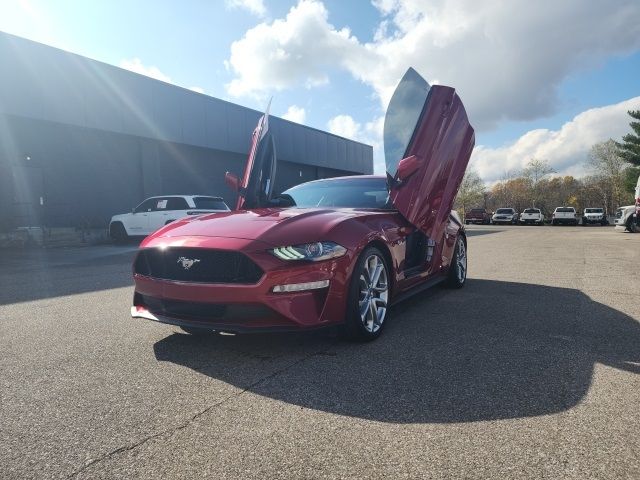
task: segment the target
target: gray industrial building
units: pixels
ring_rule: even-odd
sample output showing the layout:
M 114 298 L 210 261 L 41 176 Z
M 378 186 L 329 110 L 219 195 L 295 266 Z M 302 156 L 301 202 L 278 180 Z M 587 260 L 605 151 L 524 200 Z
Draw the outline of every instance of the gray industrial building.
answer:
M 147 196 L 175 194 L 202 194 L 222 196 L 232 206 L 236 197 L 224 183 L 225 170 L 242 175 L 252 132 L 261 113 L 74 54 L 0 32 L 0 206 L 0 232 L 26 226 L 65 227 L 105 227 L 111 215 L 128 211 Z M 270 125 L 275 138 L 278 161 L 276 191 L 313 179 L 352 174 L 373 173 L 372 147 L 271 116 Z

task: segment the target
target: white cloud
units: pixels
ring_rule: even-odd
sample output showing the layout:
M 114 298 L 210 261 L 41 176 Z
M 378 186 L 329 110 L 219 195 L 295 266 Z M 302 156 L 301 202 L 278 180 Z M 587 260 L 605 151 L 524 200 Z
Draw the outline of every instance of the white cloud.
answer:
M 321 2 L 314 0 L 302 0 L 292 8 L 284 19 L 277 19 L 270 24 L 262 23 L 247 31 L 241 39 L 231 45 L 231 55 L 226 65 L 237 76 L 226 86 L 228 92 L 234 96 L 263 94 L 274 90 L 278 91 L 297 85 L 303 85 L 309 88 L 325 84 L 329 81 L 328 71 L 340 65 L 347 52 L 356 55 L 362 48 L 348 29 L 337 30 L 328 23 L 328 12 Z
M 134 72 L 140 74 L 159 80 L 169 83 L 173 83 L 172 79 L 161 71 L 158 67 L 154 66 L 147 66 L 143 64 L 139 58 L 134 58 L 130 59 L 123 59 L 119 65 L 120 67 Z
M 354 120 L 350 115 L 339 115 L 328 120 L 327 127 L 329 132 L 350 139 L 357 139 L 361 134 L 361 125 Z
M 340 136 L 367 144 L 373 146 L 374 172 L 381 175 L 385 170 L 384 155 L 382 150 L 383 146 L 382 139 L 383 135 L 384 117 L 379 117 L 370 122 L 367 122 L 363 125 L 355 120 L 349 115 L 341 114 L 330 119 L 327 123 L 327 130 L 332 133 Z
M 512 144 L 498 148 L 476 147 L 472 155 L 471 162 L 484 180 L 490 183 L 500 179 L 504 172 L 521 170 L 531 158 L 547 160 L 558 173 L 579 176 L 586 174 L 584 163 L 592 144 L 612 138 L 618 139 L 624 134 L 629 132 L 630 117 L 626 114 L 628 110 L 640 109 L 640 96 L 616 104 L 590 109 L 577 115 L 558 130 L 538 129 L 529 131 Z
M 226 0 L 227 7 L 232 8 L 241 8 L 246 10 L 255 15 L 262 17 L 266 14 L 266 8 L 264 4 L 263 0 Z
M 305 109 L 296 105 L 291 105 L 282 117 L 287 120 L 301 124 L 304 124 L 306 117 L 306 113 Z
M 413 66 L 429 80 L 456 87 L 467 107 L 473 124 L 479 130 L 491 129 L 503 119 L 524 120 L 544 117 L 554 112 L 558 105 L 557 86 L 571 73 L 596 66 L 612 55 L 623 55 L 640 48 L 640 4 L 635 0 L 616 0 L 612 2 L 588 2 L 573 0 L 532 2 L 528 0 L 487 0 L 480 3 L 474 0 L 380 0 L 374 2 L 383 17 L 372 42 L 362 43 L 346 28 L 339 29 L 328 23 L 328 11 L 320 0 L 301 0 L 284 18 L 257 25 L 232 44 L 228 67 L 236 76 L 226 87 L 232 96 L 257 95 L 301 85 L 309 87 L 327 84 L 332 68 L 344 69 L 375 90 L 384 108 L 398 80 L 409 66 Z

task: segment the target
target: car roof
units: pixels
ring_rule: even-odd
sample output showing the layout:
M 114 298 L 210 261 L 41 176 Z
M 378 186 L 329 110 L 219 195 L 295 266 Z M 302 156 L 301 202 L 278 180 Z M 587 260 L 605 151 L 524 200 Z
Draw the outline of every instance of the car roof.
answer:
M 201 195 L 195 194 L 197 195 L 160 195 L 149 197 L 146 200 L 158 198 L 186 198 L 203 197 L 210 198 L 218 200 L 223 200 L 223 198 L 219 196 L 205 195 Z
M 352 175 L 350 176 L 344 176 L 332 177 L 304 182 L 304 184 L 321 182 L 338 180 L 351 179 L 357 180 L 362 179 L 385 179 L 386 177 L 382 175 Z M 299 185 L 294 185 L 297 186 Z

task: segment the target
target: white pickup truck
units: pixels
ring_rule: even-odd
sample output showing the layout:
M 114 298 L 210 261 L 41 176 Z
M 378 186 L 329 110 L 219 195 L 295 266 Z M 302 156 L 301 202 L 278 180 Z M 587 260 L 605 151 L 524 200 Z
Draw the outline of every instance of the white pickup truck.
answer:
M 226 212 L 230 210 L 221 197 L 216 197 L 200 195 L 169 195 L 148 198 L 136 207 L 130 213 L 115 215 L 111 218 L 109 229 L 110 236 L 114 241 L 119 242 L 126 240 L 129 236 L 146 236 L 169 223 L 185 216 L 219 212 Z
M 616 227 L 620 227 L 627 231 L 634 232 L 638 231 L 638 227 L 634 220 L 635 220 L 634 216 L 636 208 L 635 205 L 630 205 L 626 206 L 620 207 L 616 210 L 615 216 L 614 223 Z
M 605 212 L 603 208 L 599 208 L 587 207 L 584 211 L 582 218 L 582 225 L 586 226 L 590 224 L 599 224 L 604 226 L 609 224 Z
M 536 208 L 526 208 L 520 215 L 520 224 L 527 224 L 544 225 L 545 218 L 543 214 L 540 209 Z
M 574 207 L 557 207 L 554 211 L 552 215 L 552 225 L 565 224 L 576 225 L 578 224 L 578 220 L 576 216 L 576 211 Z

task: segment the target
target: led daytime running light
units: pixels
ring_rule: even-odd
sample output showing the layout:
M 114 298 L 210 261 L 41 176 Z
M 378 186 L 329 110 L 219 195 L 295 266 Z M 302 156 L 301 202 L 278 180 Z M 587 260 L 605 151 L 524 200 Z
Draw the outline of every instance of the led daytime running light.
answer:
M 320 289 L 328 287 L 330 282 L 329 280 L 324 280 L 320 281 L 294 284 L 277 285 L 273 287 L 273 292 L 276 293 L 297 292 L 311 290 Z
M 290 246 L 285 247 L 280 247 L 273 250 L 274 254 L 279 257 L 284 259 L 293 260 L 304 259 L 305 257 Z

